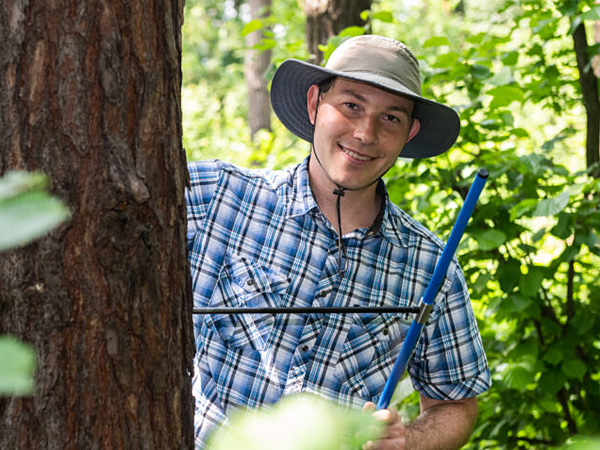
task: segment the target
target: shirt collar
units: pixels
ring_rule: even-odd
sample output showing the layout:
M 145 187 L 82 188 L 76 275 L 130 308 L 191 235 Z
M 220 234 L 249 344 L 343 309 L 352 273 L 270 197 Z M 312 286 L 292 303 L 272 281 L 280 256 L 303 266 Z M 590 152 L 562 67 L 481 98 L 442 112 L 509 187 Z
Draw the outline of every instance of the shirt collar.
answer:
M 292 174 L 293 179 L 291 184 L 286 184 L 287 191 L 284 196 L 287 208 L 287 217 L 291 218 L 305 215 L 318 207 L 311 190 L 310 185 L 308 171 L 308 163 L 310 156 L 307 156 L 294 170 Z M 366 233 L 367 237 L 380 234 L 392 244 L 400 246 L 406 246 L 406 240 L 403 236 L 401 229 L 400 217 L 395 213 L 398 208 L 390 202 L 384 181 L 380 180 L 377 187 L 378 194 L 382 197 L 383 201 L 382 206 L 373 224 Z

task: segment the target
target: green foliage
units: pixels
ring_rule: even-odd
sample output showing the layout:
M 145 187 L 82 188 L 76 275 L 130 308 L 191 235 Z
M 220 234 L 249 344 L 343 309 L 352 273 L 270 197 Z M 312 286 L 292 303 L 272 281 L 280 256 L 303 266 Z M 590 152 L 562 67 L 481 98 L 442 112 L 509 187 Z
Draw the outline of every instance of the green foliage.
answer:
M 319 397 L 307 394 L 301 394 L 285 398 L 272 408 L 255 411 L 240 411 L 232 416 L 228 425 L 211 437 L 208 448 L 214 450 L 244 449 L 249 450 L 336 450 L 361 448 L 367 441 L 378 439 L 382 429 L 381 422 L 375 419 L 367 412 L 341 410 L 333 404 Z
M 460 114 L 462 129 L 456 145 L 446 156 L 424 161 L 401 160 L 385 177 L 391 199 L 445 240 L 479 166 L 488 168 L 491 175 L 457 254 L 470 287 L 475 310 L 494 381 L 492 389 L 480 397 L 480 416 L 469 448 L 514 449 L 563 448 L 586 448 L 584 440 L 575 437 L 600 435 L 600 181 L 590 175 L 594 168 L 585 166 L 585 141 L 586 125 L 571 34 L 579 23 L 589 25 L 600 16 L 600 7 L 593 1 L 508 0 L 466 1 L 463 14 L 448 13 L 434 0 L 400 2 L 381 0 L 363 15 L 373 32 L 400 39 L 414 49 L 422 69 L 423 95 L 451 105 Z M 281 167 L 299 161 L 309 150 L 278 125 L 258 146 L 239 136 L 242 120 L 226 125 L 229 135 L 223 137 L 222 148 L 241 148 L 232 159 L 222 153 L 220 157 L 244 164 L 248 155 L 264 167 Z M 410 393 L 395 399 L 407 421 L 418 413 L 418 396 Z M 345 38 L 339 35 L 324 46 L 329 52 Z M 592 45 L 588 54 L 599 54 L 599 45 Z M 285 52 L 282 46 L 277 46 L 278 56 Z M 205 157 L 203 149 L 192 157 Z M 364 32 L 353 28 L 344 34 Z M 288 32 L 294 26 L 282 23 Z
M 61 223 L 69 217 L 69 212 L 62 202 L 46 193 L 47 177 L 39 173 L 11 172 L 0 179 L 0 252 L 28 243 L 42 236 Z M 35 353 L 30 346 L 17 340 L 12 337 L 0 335 L 0 395 L 24 395 L 31 394 L 33 387 L 33 377 L 36 364 Z

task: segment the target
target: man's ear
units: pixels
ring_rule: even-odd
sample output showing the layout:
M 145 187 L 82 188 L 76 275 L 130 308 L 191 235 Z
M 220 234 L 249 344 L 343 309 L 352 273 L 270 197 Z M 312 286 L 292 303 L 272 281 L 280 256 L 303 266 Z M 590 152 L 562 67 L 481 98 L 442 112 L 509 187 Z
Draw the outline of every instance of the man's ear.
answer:
M 406 143 L 410 142 L 418 133 L 420 129 L 420 121 L 416 118 L 414 118 L 412 122 L 411 128 L 408 135 Z
M 308 89 L 307 96 L 307 109 L 310 121 L 314 126 L 315 122 L 316 110 L 318 101 L 318 97 L 320 92 L 318 85 L 314 84 Z

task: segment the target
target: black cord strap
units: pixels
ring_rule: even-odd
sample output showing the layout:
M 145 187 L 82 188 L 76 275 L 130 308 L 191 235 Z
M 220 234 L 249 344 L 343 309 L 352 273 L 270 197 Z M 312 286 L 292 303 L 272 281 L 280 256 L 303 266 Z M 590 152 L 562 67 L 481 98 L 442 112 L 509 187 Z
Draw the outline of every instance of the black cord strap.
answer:
M 307 313 L 340 314 L 392 313 L 396 314 L 403 313 L 419 313 L 419 307 L 405 307 L 383 306 L 366 307 L 356 306 L 342 306 L 338 307 L 215 307 L 197 308 L 193 309 L 193 314 L 289 314 L 303 314 Z

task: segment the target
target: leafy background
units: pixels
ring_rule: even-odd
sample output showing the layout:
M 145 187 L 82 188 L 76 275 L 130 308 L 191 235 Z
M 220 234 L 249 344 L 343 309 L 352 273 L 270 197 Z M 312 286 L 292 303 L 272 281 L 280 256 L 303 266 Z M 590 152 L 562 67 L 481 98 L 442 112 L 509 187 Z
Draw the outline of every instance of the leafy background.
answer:
M 399 160 L 386 179 L 391 199 L 445 240 L 478 167 L 486 167 L 492 174 L 457 254 L 467 278 L 494 381 L 492 389 L 480 397 L 480 415 L 469 448 L 517 449 L 590 446 L 575 436 L 592 436 L 600 434 L 600 209 L 600 180 L 593 176 L 594 167 L 586 167 L 585 150 L 586 122 L 572 37 L 576 25 L 586 23 L 590 43 L 594 21 L 600 19 L 600 7 L 593 1 L 490 0 L 485 2 L 421 0 L 401 1 L 379 0 L 364 14 L 372 31 L 407 42 L 420 61 L 424 95 L 453 106 L 461 116 L 462 130 L 455 147 L 444 156 L 430 161 Z M 271 133 L 264 131 L 253 142 L 248 133 L 243 72 L 244 34 L 268 25 L 270 33 L 261 45 L 274 51 L 269 78 L 277 65 L 286 57 L 306 59 L 303 12 L 295 0 L 276 0 L 270 17 L 260 22 L 250 21 L 247 6 L 233 1 L 187 0 L 184 30 L 183 93 L 184 143 L 190 160 L 218 158 L 249 166 L 280 168 L 299 162 L 308 152 L 308 145 L 292 136 L 273 117 Z M 394 400 L 407 421 L 418 413 L 417 395 L 408 386 Z M 327 54 L 347 35 L 364 33 L 364 29 L 352 27 L 323 47 Z M 598 45 L 591 45 L 590 56 L 598 52 Z

